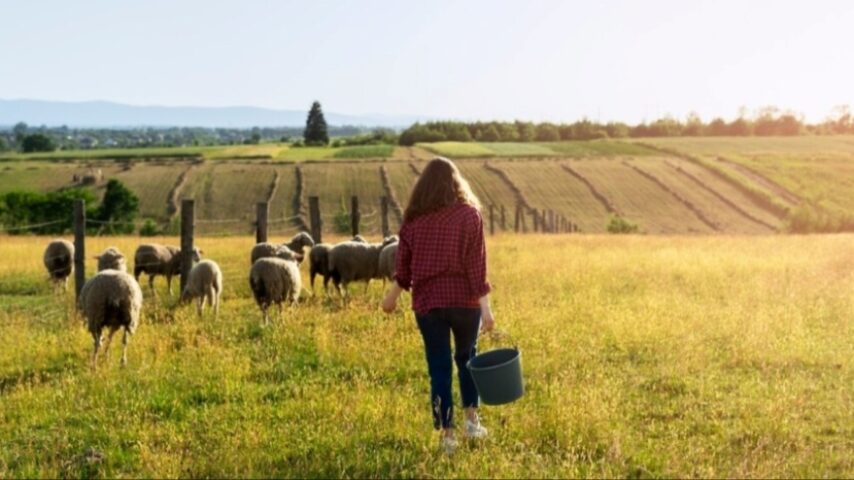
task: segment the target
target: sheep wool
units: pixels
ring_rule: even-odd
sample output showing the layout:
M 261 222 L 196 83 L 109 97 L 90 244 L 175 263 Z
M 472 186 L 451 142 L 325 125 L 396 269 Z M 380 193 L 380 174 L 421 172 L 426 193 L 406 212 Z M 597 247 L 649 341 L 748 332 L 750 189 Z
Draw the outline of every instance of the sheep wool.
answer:
M 210 304 L 214 311 L 215 318 L 218 318 L 218 311 L 223 285 L 222 274 L 218 264 L 211 260 L 202 260 L 194 266 L 190 272 L 186 286 L 182 294 L 181 300 L 186 302 L 195 299 L 197 300 L 197 314 L 202 317 L 204 306 L 206 301 Z
M 113 336 L 118 329 L 124 329 L 122 356 L 121 364 L 125 365 L 127 361 L 127 347 L 129 336 L 134 334 L 138 326 L 143 299 L 142 291 L 134 278 L 125 272 L 114 270 L 105 270 L 98 273 L 87 281 L 82 288 L 78 304 L 86 320 L 88 329 L 94 339 L 94 348 L 92 358 L 92 368 L 95 369 L 98 353 L 103 341 L 102 336 L 105 329 L 109 331 L 105 352 L 105 356 Z
M 50 279 L 56 288 L 62 283 L 63 290 L 67 291 L 67 281 L 73 270 L 74 250 L 74 245 L 69 241 L 61 239 L 57 239 L 50 242 L 46 248 L 43 257 L 43 261 L 48 273 Z
M 134 260 L 134 277 L 138 280 L 142 273 L 148 274 L 150 287 L 153 293 L 154 289 L 153 282 L 157 275 L 166 275 L 170 296 L 172 293 L 172 276 L 180 276 L 181 260 L 181 251 L 178 247 L 172 246 L 166 246 L 158 244 L 143 244 L 138 247 L 135 253 Z M 201 260 L 201 251 L 197 248 L 193 248 L 193 261 L 197 262 Z
M 98 272 L 110 269 L 125 272 L 127 271 L 125 256 L 115 247 L 108 247 L 106 250 L 94 258 L 98 261 L 97 266 Z
M 263 313 L 265 325 L 269 323 L 268 307 L 275 303 L 279 308 L 279 314 L 282 315 L 282 303 L 286 301 L 297 304 L 301 289 L 301 280 L 299 268 L 296 262 L 275 257 L 260 258 L 253 264 L 250 271 L 250 286 L 257 304 Z

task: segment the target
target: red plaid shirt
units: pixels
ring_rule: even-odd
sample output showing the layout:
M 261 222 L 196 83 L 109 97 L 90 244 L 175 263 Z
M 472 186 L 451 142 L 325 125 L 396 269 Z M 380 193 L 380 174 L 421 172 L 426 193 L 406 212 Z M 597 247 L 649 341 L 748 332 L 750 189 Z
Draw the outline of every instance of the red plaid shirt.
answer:
M 486 278 L 486 253 L 482 217 L 478 210 L 466 204 L 455 204 L 439 211 L 423 215 L 403 225 L 399 233 L 400 238 L 396 259 L 396 270 L 395 279 L 399 286 L 412 292 L 412 307 L 417 314 L 425 314 L 435 308 L 458 307 L 479 307 L 479 298 L 490 292 L 491 287 Z

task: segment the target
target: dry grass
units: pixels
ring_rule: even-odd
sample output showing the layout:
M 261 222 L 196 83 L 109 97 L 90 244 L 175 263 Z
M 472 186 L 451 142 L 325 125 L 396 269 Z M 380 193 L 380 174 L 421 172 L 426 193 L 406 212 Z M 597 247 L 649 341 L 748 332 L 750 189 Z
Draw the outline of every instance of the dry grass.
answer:
M 197 319 L 191 306 L 175 308 L 159 279 L 160 302 L 153 301 L 147 290 L 142 323 L 130 346 L 128 368 L 119 369 L 117 348 L 94 375 L 86 367 L 92 341 L 72 314 L 70 297 L 52 297 L 39 259 L 47 238 L 1 238 L 0 248 L 0 336 L 5 342 L 0 354 L 0 477 L 118 476 L 495 477 L 851 477 L 854 473 L 854 367 L 853 236 L 768 237 L 508 236 L 489 239 L 490 273 L 498 325 L 515 336 L 523 353 L 528 395 L 513 405 L 481 409 L 492 436 L 481 445 L 465 445 L 452 460 L 443 456 L 430 426 L 428 386 L 420 338 L 410 311 L 385 316 L 377 310 L 382 291 L 376 282 L 365 295 L 354 286 L 355 299 L 347 310 L 321 298 L 306 299 L 271 328 L 260 328 L 260 315 L 250 298 L 246 278 L 252 238 L 200 239 L 200 247 L 223 267 L 226 286 L 220 320 Z M 131 253 L 140 238 L 91 238 L 87 256 L 111 244 Z

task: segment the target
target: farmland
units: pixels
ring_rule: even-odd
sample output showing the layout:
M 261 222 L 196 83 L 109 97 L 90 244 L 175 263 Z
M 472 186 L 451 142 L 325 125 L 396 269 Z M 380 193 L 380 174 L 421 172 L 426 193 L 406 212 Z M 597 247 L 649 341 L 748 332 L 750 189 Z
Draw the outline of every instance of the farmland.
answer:
M 765 138 L 686 138 L 540 143 L 472 143 L 444 142 L 407 147 L 378 146 L 293 148 L 284 144 L 229 147 L 216 152 L 205 150 L 200 156 L 110 160 L 89 158 L 37 160 L 20 155 L 0 164 L 0 194 L 25 187 L 46 192 L 72 186 L 71 176 L 99 168 L 105 180 L 93 187 L 99 192 L 108 178 L 119 178 L 141 198 L 141 217 L 172 229 L 176 202 L 182 198 L 196 198 L 202 232 L 213 235 L 251 233 L 255 201 L 271 201 L 272 227 L 284 234 L 294 232 L 296 215 L 306 215 L 306 205 L 295 204 L 296 166 L 300 165 L 304 174 L 303 197 L 319 196 L 326 230 L 332 231 L 353 195 L 360 196 L 366 233 L 379 233 L 378 198 L 387 193 L 381 179 L 381 167 L 386 170 L 392 192 L 403 208 L 416 175 L 433 152 L 454 158 L 483 204 L 505 209 L 505 229 L 513 229 L 516 204 L 525 205 L 525 228 L 533 228 L 532 210 L 552 210 L 577 225 L 584 234 L 604 232 L 612 214 L 619 215 L 649 234 L 766 234 L 778 232 L 850 230 L 854 224 L 854 166 L 854 136 Z M 807 214 L 815 225 L 792 223 Z M 396 215 L 391 218 L 392 229 L 398 226 Z
M 87 366 L 92 340 L 73 314 L 71 296 L 52 296 L 40 263 L 45 238 L 0 238 L 0 331 L 6 346 L 0 354 L 1 477 L 230 477 L 235 476 L 596 477 L 849 477 L 854 475 L 854 410 L 852 357 L 854 353 L 853 236 L 704 237 L 508 236 L 488 238 L 490 278 L 495 286 L 493 301 L 499 327 L 513 335 L 522 352 L 528 394 L 515 404 L 481 409 L 491 437 L 481 444 L 465 445 L 452 460 L 443 456 L 430 426 L 429 389 L 420 338 L 405 296 L 399 312 L 388 317 L 378 311 L 382 287 L 375 281 L 365 295 L 357 285 L 349 308 L 321 298 L 306 298 L 272 327 L 262 328 L 245 279 L 251 237 L 199 238 L 197 244 L 224 268 L 224 303 L 219 319 L 197 319 L 192 307 L 176 307 L 159 279 L 160 300 L 154 302 L 147 290 L 141 326 L 130 342 L 128 367 L 119 369 L 117 348 L 94 374 Z M 89 238 L 86 255 L 112 245 L 130 253 L 140 240 L 134 237 Z M 482 348 L 502 344 L 483 338 Z M 154 238 L 159 242 L 176 243 L 177 238 Z

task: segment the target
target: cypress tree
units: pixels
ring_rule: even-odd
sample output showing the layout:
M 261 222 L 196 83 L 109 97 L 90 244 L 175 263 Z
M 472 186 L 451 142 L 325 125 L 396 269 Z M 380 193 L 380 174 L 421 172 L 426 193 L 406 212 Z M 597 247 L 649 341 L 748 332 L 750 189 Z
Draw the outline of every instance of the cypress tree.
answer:
M 306 125 L 304 132 L 305 145 L 327 145 L 329 141 L 327 126 L 319 101 L 314 101 L 308 114 Z

